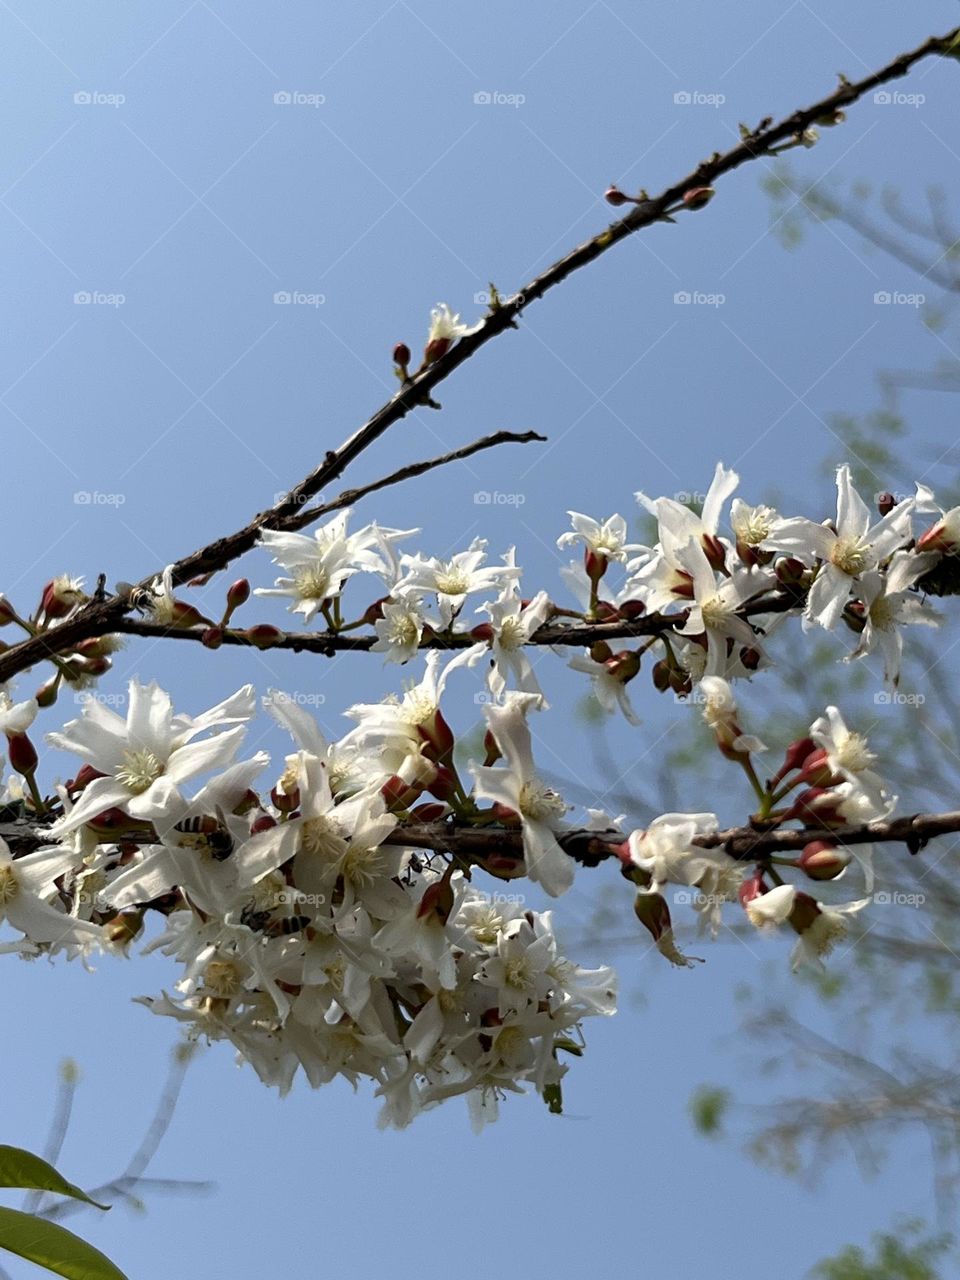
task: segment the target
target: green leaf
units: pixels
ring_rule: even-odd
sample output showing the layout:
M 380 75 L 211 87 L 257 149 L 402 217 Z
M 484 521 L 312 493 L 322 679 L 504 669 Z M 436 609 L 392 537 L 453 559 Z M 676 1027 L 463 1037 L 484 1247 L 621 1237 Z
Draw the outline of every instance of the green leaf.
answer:
M 128 1280 L 127 1276 L 99 1251 L 63 1227 L 33 1215 L 0 1206 L 0 1247 L 5 1249 L 69 1280 Z
M 106 1211 L 110 1206 L 99 1204 L 79 1188 L 62 1177 L 54 1167 L 39 1157 L 23 1149 L 6 1145 L 0 1145 L 0 1186 L 45 1191 L 74 1198 Z

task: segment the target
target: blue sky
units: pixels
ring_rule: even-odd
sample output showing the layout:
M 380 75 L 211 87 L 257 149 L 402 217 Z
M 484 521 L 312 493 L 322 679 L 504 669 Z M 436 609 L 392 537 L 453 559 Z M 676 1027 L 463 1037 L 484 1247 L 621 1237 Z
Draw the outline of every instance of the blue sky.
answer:
M 1 590 L 28 609 L 44 580 L 62 571 L 134 580 L 247 519 L 309 470 L 393 392 L 390 349 L 401 338 L 418 350 L 438 299 L 472 320 L 491 278 L 506 293 L 611 219 L 604 187 L 659 190 L 736 140 L 738 122 L 788 112 L 955 22 L 956 6 L 921 0 L 906 8 L 807 2 L 630 6 L 619 0 L 459 6 L 427 0 L 349 4 L 99 3 L 78 8 L 0 3 L 4 145 L 0 154 L 0 278 L 8 319 L 0 352 L 6 474 Z M 214 1197 L 152 1199 L 146 1213 L 75 1220 L 137 1280 L 178 1274 L 253 1275 L 278 1265 L 393 1276 L 482 1275 L 501 1265 L 536 1277 L 587 1269 L 600 1280 L 637 1267 L 673 1277 L 765 1277 L 788 1257 L 797 1271 L 904 1212 L 929 1212 L 928 1180 L 885 1173 L 865 1188 L 852 1162 L 834 1166 L 816 1191 L 774 1181 L 729 1145 L 707 1145 L 690 1131 L 687 1097 L 702 1080 L 743 1083 L 750 1066 L 737 1042 L 736 988 L 772 964 L 780 982 L 787 955 L 730 945 L 694 973 L 671 971 L 642 945 L 615 953 L 625 992 L 621 1017 L 589 1029 L 589 1055 L 567 1077 L 567 1116 L 557 1121 L 534 1098 L 509 1100 L 499 1125 L 474 1138 L 461 1105 L 448 1105 L 400 1135 L 376 1132 L 374 1100 L 339 1086 L 278 1101 L 217 1047 L 194 1066 L 156 1174 L 215 1180 Z M 831 224 L 788 255 L 778 242 L 757 163 L 723 181 L 709 209 L 633 238 L 549 297 L 438 391 L 444 411 L 413 413 L 346 477 L 351 485 L 500 428 L 543 431 L 550 444 L 492 452 L 364 503 L 361 519 L 421 528 L 427 554 L 449 554 L 482 533 L 496 555 L 516 544 L 528 587 L 561 592 L 555 543 L 568 510 L 636 515 L 632 493 L 703 492 L 719 458 L 740 470 L 746 498 L 779 492 L 811 516 L 832 506 L 821 464 L 840 450 L 830 416 L 877 406 L 876 371 L 950 357 L 951 332 L 930 336 L 910 306 L 876 306 L 875 292 L 922 289 L 910 272 Z M 175 1032 L 129 1000 L 171 982 L 169 964 L 153 956 L 124 965 L 6 964 L 5 1141 L 40 1145 L 62 1055 L 78 1059 L 85 1078 L 62 1167 L 75 1181 L 100 1182 L 147 1124 Z M 930 61 L 897 88 L 924 96 L 919 105 L 865 102 L 796 164 L 802 175 L 893 184 L 907 195 L 956 179 L 957 65 Z M 185 710 L 201 710 L 247 681 L 321 695 L 324 728 L 341 733 L 343 707 L 399 688 L 401 673 L 374 660 L 211 653 L 145 641 L 129 645 L 102 691 L 121 693 L 130 674 L 159 679 Z M 546 767 L 579 778 L 601 798 L 607 786 L 577 742 L 580 685 L 557 660 L 545 669 L 555 706 Z M 628 777 L 643 783 L 677 709 L 644 687 L 636 695 L 644 726 L 610 725 L 610 749 Z M 955 438 L 940 398 L 907 395 L 904 405 L 919 448 Z M 586 875 L 558 916 L 575 927 L 589 917 L 595 884 Z M 477 715 L 467 678 L 452 704 L 464 732 Z M 686 807 L 738 807 L 689 785 Z M 269 582 L 268 558 L 252 555 L 244 568 L 257 584 Z M 478 504 L 486 491 L 522 495 L 523 503 Z M 680 292 L 723 297 L 722 304 L 674 302 Z M 878 476 L 877 487 L 904 488 L 914 477 Z M 897 1160 L 923 1160 L 923 1147 L 901 1144 Z M 50 753 L 50 775 L 71 766 Z

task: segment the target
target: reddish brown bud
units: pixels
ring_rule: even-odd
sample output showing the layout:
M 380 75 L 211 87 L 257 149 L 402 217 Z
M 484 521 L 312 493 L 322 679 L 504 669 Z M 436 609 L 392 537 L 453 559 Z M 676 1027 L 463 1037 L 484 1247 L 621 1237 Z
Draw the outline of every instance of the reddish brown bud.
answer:
M 877 495 L 877 508 L 881 517 L 886 516 L 896 506 L 896 500 L 893 494 L 886 491 Z
M 442 926 L 446 924 L 453 909 L 455 901 L 455 894 L 448 875 L 444 875 L 441 880 L 430 885 L 425 891 L 418 906 L 416 914 L 418 919 L 431 921 Z
M 258 624 L 242 633 L 251 644 L 261 650 L 265 650 L 275 646 L 282 636 L 281 632 L 275 627 L 269 624 Z
M 633 198 L 628 196 L 619 189 L 615 184 L 611 184 L 604 193 L 604 198 L 606 202 L 615 207 L 634 202 Z
M 816 880 L 832 880 L 841 875 L 851 861 L 851 855 L 832 842 L 819 840 L 810 842 L 804 847 L 799 860 L 799 865 L 810 878 Z
M 201 637 L 201 642 L 206 648 L 214 650 L 222 646 L 224 635 L 224 631 L 222 627 L 218 626 L 214 626 L 205 629 Z
M 658 692 L 665 692 L 671 687 L 671 665 L 665 660 L 661 659 L 654 664 L 651 671 L 652 680 L 654 685 Z
M 228 608 L 231 612 L 245 603 L 249 599 L 251 590 L 249 582 L 245 577 L 234 582 L 228 590 L 226 598 Z
M 300 803 L 300 792 L 298 787 L 294 787 L 288 792 L 277 786 L 271 789 L 271 799 L 276 809 L 282 813 L 290 813 L 297 809 Z
M 683 196 L 683 202 L 686 207 L 694 210 L 702 208 L 709 203 L 715 194 L 715 190 L 708 186 L 702 186 L 687 190 Z
M 429 341 L 426 345 L 424 351 L 424 359 L 425 363 L 429 364 L 434 362 L 441 358 L 449 349 L 452 342 L 452 338 L 442 337 L 438 337 Z
M 637 600 L 628 600 L 623 602 L 619 606 L 619 611 L 622 617 L 628 620 L 633 620 L 641 616 L 645 613 L 646 609 L 644 602 Z
M 590 657 L 596 662 L 601 663 L 605 663 L 613 656 L 613 652 L 608 642 L 604 640 L 597 640 L 590 646 L 589 653 Z
M 777 579 L 783 586 L 796 586 L 801 584 L 806 568 L 800 559 L 792 557 L 784 557 L 777 560 L 774 566 L 774 572 Z
M 250 832 L 251 836 L 255 835 L 274 828 L 278 825 L 276 819 L 271 815 L 263 813 L 254 820 L 250 827 Z
M 589 580 L 595 585 L 600 581 L 606 572 L 609 565 L 609 560 L 605 555 L 595 552 L 592 548 L 586 547 L 584 554 L 584 561 L 586 574 Z
M 67 789 L 70 793 L 81 791 L 95 779 L 105 777 L 105 774 L 95 769 L 92 765 L 85 763 L 81 767 L 72 783 L 67 783 Z
M 725 548 L 721 541 L 713 535 L 704 533 L 701 539 L 702 546 L 709 564 L 716 572 L 724 569 L 726 562 L 726 553 Z
M 471 630 L 470 634 L 474 639 L 488 643 L 494 638 L 493 626 L 489 623 L 480 623 Z
M 418 726 L 419 735 L 425 743 L 424 754 L 434 758 L 441 759 L 452 753 L 456 739 L 438 707 L 429 718 Z
M 744 879 L 738 891 L 738 899 L 743 907 L 766 891 L 766 886 L 761 872 L 755 872 L 753 875 Z
M 502 757 L 502 753 L 491 730 L 488 728 L 484 735 L 483 746 L 485 754 L 484 761 L 484 766 L 491 767 Z
M 425 789 L 438 800 L 449 803 L 457 796 L 457 789 L 455 776 L 446 766 L 440 765 L 437 769 L 436 776 L 427 785 Z
M 396 365 L 403 369 L 407 367 L 412 359 L 409 347 L 405 343 L 401 342 L 396 344 L 393 350 L 393 359 Z
M 411 810 L 411 817 L 422 823 L 431 823 L 443 819 L 449 811 L 449 806 L 441 803 L 424 802 Z
M 37 703 L 40 708 L 47 708 L 53 705 L 56 701 L 59 690 L 60 678 L 55 675 L 43 684 L 38 690 L 35 696 Z
M 0 596 L 0 627 L 8 625 L 16 620 L 16 613 L 12 606 L 5 596 Z
M 8 736 L 8 756 L 11 767 L 20 774 L 29 777 L 35 772 L 38 762 L 38 758 L 36 750 L 27 734 L 23 733 Z

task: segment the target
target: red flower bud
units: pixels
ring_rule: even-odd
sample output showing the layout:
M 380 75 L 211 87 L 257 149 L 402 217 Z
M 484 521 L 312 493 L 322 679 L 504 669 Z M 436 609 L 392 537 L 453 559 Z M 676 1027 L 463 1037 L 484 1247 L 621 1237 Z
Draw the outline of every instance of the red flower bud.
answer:
M 16 617 L 15 611 L 10 603 L 5 596 L 0 596 L 0 627 L 5 626 L 15 621 Z
M 627 203 L 635 203 L 634 199 L 628 196 L 619 189 L 615 184 L 611 184 L 604 193 L 604 198 L 606 202 L 615 207 L 621 206 Z
M 405 369 L 409 364 L 411 360 L 411 353 L 409 348 L 405 343 L 401 342 L 396 344 L 393 350 L 393 360 L 401 369 Z
M 258 816 L 250 826 L 250 835 L 252 836 L 274 828 L 278 825 L 276 819 L 265 813 Z
M 851 855 L 830 841 L 811 841 L 804 847 L 799 860 L 799 865 L 810 878 L 816 880 L 832 880 L 841 875 L 851 861 Z
M 35 772 L 38 762 L 37 752 L 27 734 L 22 733 L 8 736 L 8 756 L 11 767 L 20 774 L 29 777 Z
M 38 690 L 35 696 L 37 703 L 40 708 L 47 708 L 53 705 L 56 701 L 59 690 L 60 678 L 55 675 L 43 684 Z
M 884 492 L 877 495 L 877 508 L 881 517 L 886 516 L 896 506 L 896 500 L 893 494 L 889 492 Z
M 226 598 L 228 607 L 231 612 L 235 609 L 243 605 L 249 599 L 251 590 L 249 582 L 245 577 L 234 582 L 228 590 Z
M 283 635 L 277 628 L 269 624 L 258 624 L 242 633 L 251 644 L 261 650 L 265 650 L 274 647 Z
M 683 196 L 683 203 L 687 208 L 696 210 L 704 207 L 713 197 L 715 193 L 714 189 L 708 186 L 702 186 L 687 190 Z
M 205 629 L 201 637 L 201 643 L 209 649 L 215 650 L 222 646 L 224 635 L 224 629 L 220 626 L 214 626 Z

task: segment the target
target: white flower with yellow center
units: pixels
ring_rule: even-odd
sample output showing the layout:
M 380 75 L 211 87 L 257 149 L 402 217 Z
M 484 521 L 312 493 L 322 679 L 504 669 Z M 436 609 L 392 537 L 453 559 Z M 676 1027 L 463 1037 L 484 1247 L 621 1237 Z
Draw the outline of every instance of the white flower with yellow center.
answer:
M 840 620 L 853 589 L 863 573 L 875 569 L 911 536 L 910 516 L 917 500 L 907 497 L 875 524 L 869 509 L 854 487 L 849 466 L 844 463 L 837 471 L 837 516 L 833 527 L 801 517 L 777 520 L 763 545 L 765 549 L 780 552 L 809 564 L 820 562 L 816 577 L 809 591 L 803 617 L 803 626 L 808 627 L 816 623 L 828 629 L 834 628 Z
M 859 590 L 865 609 L 865 622 L 857 648 L 846 660 L 857 659 L 878 649 L 884 660 L 884 680 L 889 688 L 895 689 L 899 683 L 903 643 L 898 627 L 910 625 L 940 626 L 942 619 L 936 611 L 924 603 L 911 587 L 936 561 L 935 556 L 897 550 L 884 573 L 876 571 L 864 575 Z
M 252 699 L 243 691 L 198 720 L 174 717 L 169 696 L 154 682 L 144 687 L 135 677 L 129 684 L 129 709 L 125 719 L 93 698 L 85 703 L 82 717 L 67 724 L 62 731 L 47 734 L 48 743 L 78 755 L 102 775 L 90 782 L 69 812 L 52 829 L 58 835 L 72 831 L 108 808 L 118 806 L 132 817 L 164 824 L 168 829 L 184 816 L 188 803 L 179 790 L 184 782 L 197 774 L 223 768 L 231 762 L 246 730 L 242 724 L 202 739 L 197 734 L 238 718 L 240 703 L 252 712 Z
M 457 553 L 448 559 L 404 555 L 400 560 L 405 575 L 397 582 L 393 594 L 398 597 L 411 594 L 416 599 L 428 595 L 436 595 L 443 627 L 449 627 L 462 608 L 467 596 L 478 591 L 500 588 L 519 579 L 521 571 L 513 562 L 513 552 L 507 554 L 504 565 L 483 565 L 486 555 L 487 540 L 477 537 L 466 551 Z
M 569 888 L 574 879 L 574 863 L 558 843 L 554 833 L 564 827 L 563 818 L 568 807 L 559 795 L 539 778 L 532 756 L 530 731 L 526 722 L 527 712 L 540 705 L 540 699 L 531 694 L 507 693 L 504 706 L 484 706 L 484 715 L 503 756 L 506 767 L 470 766 L 476 782 L 475 797 L 503 805 L 520 816 L 527 876 L 552 896 L 559 896 Z
M 77 856 L 73 850 L 56 847 L 43 849 L 15 860 L 4 841 L 0 839 L 0 917 L 24 935 L 24 950 L 32 950 L 31 944 L 43 945 L 52 952 L 65 948 L 86 952 L 100 944 L 103 936 L 99 927 L 69 914 L 51 902 L 57 898 L 55 880 L 76 868 Z

